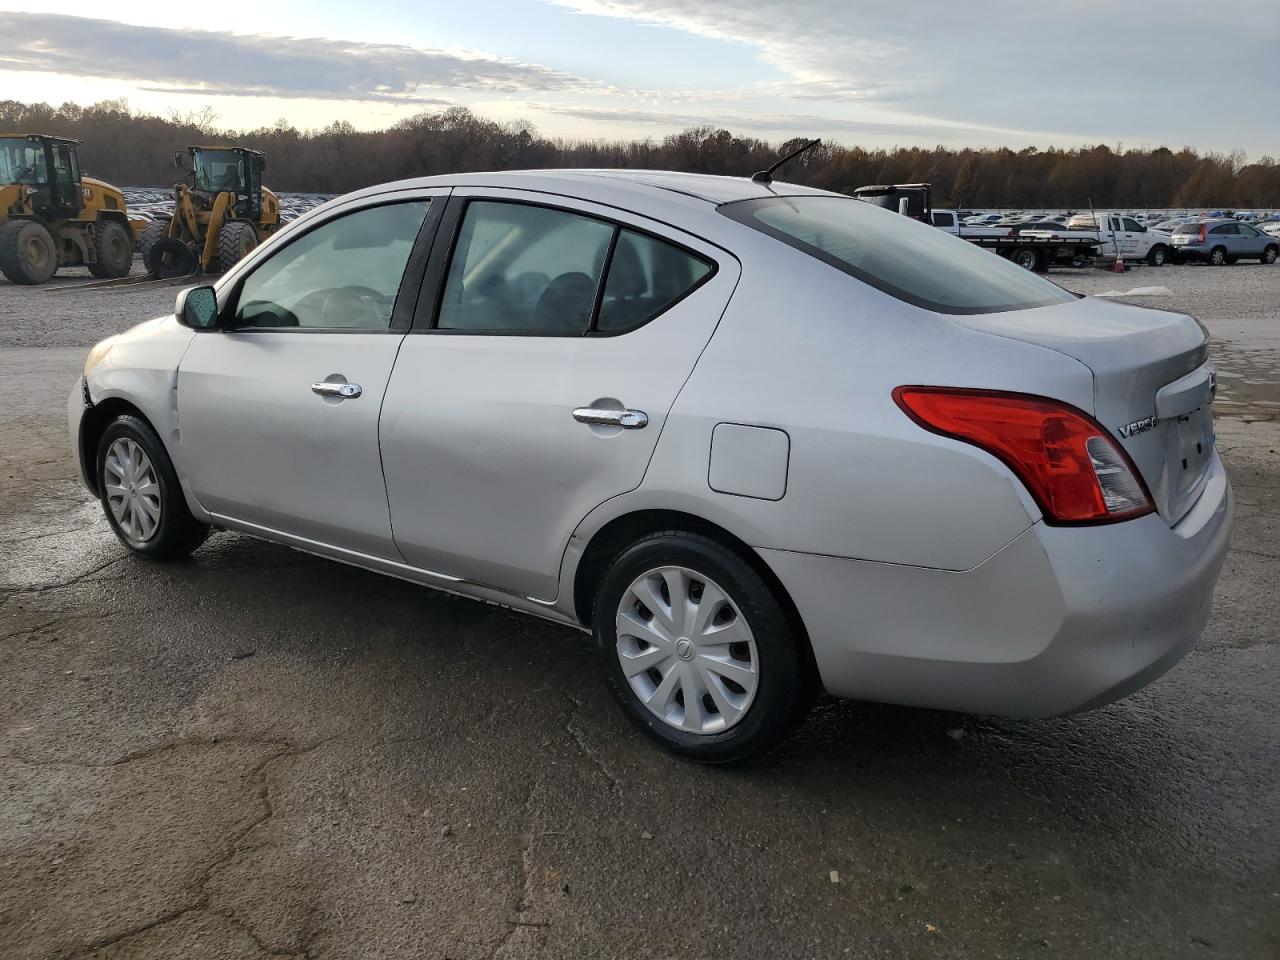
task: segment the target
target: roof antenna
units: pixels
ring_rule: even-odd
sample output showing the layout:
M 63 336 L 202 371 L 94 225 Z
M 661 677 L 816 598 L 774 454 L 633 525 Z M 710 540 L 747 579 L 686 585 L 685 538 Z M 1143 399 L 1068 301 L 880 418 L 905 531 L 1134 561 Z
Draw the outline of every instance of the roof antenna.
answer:
M 819 138 L 809 141 L 790 153 L 778 160 L 767 169 L 757 172 L 750 177 L 751 181 L 764 184 L 772 183 L 773 173 L 786 163 L 820 143 Z

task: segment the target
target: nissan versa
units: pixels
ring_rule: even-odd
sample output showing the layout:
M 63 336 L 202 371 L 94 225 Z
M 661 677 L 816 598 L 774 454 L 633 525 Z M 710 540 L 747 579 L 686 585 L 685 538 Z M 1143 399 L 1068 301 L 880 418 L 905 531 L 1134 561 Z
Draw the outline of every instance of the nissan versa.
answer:
M 1206 333 L 1191 317 L 1081 297 L 935 228 L 852 198 L 776 182 L 635 171 L 470 174 L 395 183 L 340 197 L 290 224 L 217 281 L 180 292 L 174 312 L 95 345 L 68 402 L 72 442 L 82 475 L 123 545 L 145 558 L 189 555 L 213 528 L 229 529 L 594 631 L 605 684 L 636 725 L 673 751 L 711 762 L 739 758 L 774 743 L 803 717 L 815 693 L 1023 718 L 1072 713 L 1122 698 L 1168 670 L 1194 645 L 1206 622 L 1233 515 L 1230 488 L 1215 447 Z

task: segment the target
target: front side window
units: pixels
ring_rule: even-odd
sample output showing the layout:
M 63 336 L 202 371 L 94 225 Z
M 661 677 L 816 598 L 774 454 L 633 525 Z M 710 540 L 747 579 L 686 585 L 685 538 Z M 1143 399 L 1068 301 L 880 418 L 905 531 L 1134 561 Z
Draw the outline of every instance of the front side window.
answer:
M 954 225 L 954 220 L 952 215 L 948 213 L 933 213 L 933 224 L 937 227 L 950 227 Z
M 264 261 L 246 278 L 238 298 L 234 327 L 388 330 L 394 304 L 412 248 L 429 206 L 426 199 L 367 208 L 330 220 L 303 235 Z
M 570 212 L 523 204 L 492 201 L 472 201 L 467 207 L 451 260 L 441 302 L 437 327 L 446 330 L 583 335 L 590 327 L 596 292 L 614 232 L 612 224 Z
M 1075 297 L 1047 280 L 956 237 L 906 217 L 850 198 L 829 196 L 763 198 L 726 204 L 719 208 L 723 214 L 787 244 L 898 299 L 941 313 L 970 314 L 1004 311 L 1071 302 Z
M 1130 218 L 1124 218 L 1123 221 L 1125 230 L 1129 232 L 1144 232 L 1145 228 L 1143 227 L 1134 220 Z

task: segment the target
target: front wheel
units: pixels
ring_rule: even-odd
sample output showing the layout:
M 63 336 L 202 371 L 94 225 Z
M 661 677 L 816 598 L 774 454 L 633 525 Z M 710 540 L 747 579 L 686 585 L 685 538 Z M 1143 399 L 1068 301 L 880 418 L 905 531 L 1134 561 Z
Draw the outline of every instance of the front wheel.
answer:
M 764 750 L 779 742 L 807 712 L 810 687 L 798 638 L 772 590 L 741 556 L 709 537 L 682 531 L 666 531 L 639 540 L 613 560 L 599 588 L 594 609 L 594 632 L 600 664 L 609 690 L 628 717 L 648 735 L 676 754 L 711 763 L 733 762 Z
M 1280 256 L 1280 246 L 1274 245 L 1270 245 L 1265 248 L 1260 262 L 1266 264 L 1274 264 Z
M 182 558 L 194 551 L 207 537 L 210 528 L 195 519 L 189 511 L 173 466 L 159 438 L 149 424 L 137 416 L 121 414 L 108 425 L 99 441 L 96 460 L 98 488 L 107 521 L 119 540 L 133 553 L 150 559 L 167 560 Z

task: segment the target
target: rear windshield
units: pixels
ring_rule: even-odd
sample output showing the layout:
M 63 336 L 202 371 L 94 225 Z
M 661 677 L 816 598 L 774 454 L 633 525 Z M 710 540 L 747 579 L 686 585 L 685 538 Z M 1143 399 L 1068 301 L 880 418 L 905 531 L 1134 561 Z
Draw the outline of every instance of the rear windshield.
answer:
M 827 196 L 765 198 L 726 204 L 719 208 L 721 213 L 786 243 L 901 300 L 941 313 L 970 314 L 1015 310 L 1073 301 L 1073 296 L 1051 282 L 969 242 L 899 214 L 850 198 Z
M 1201 228 L 1199 224 L 1180 224 L 1173 231 L 1174 234 L 1198 234 Z

